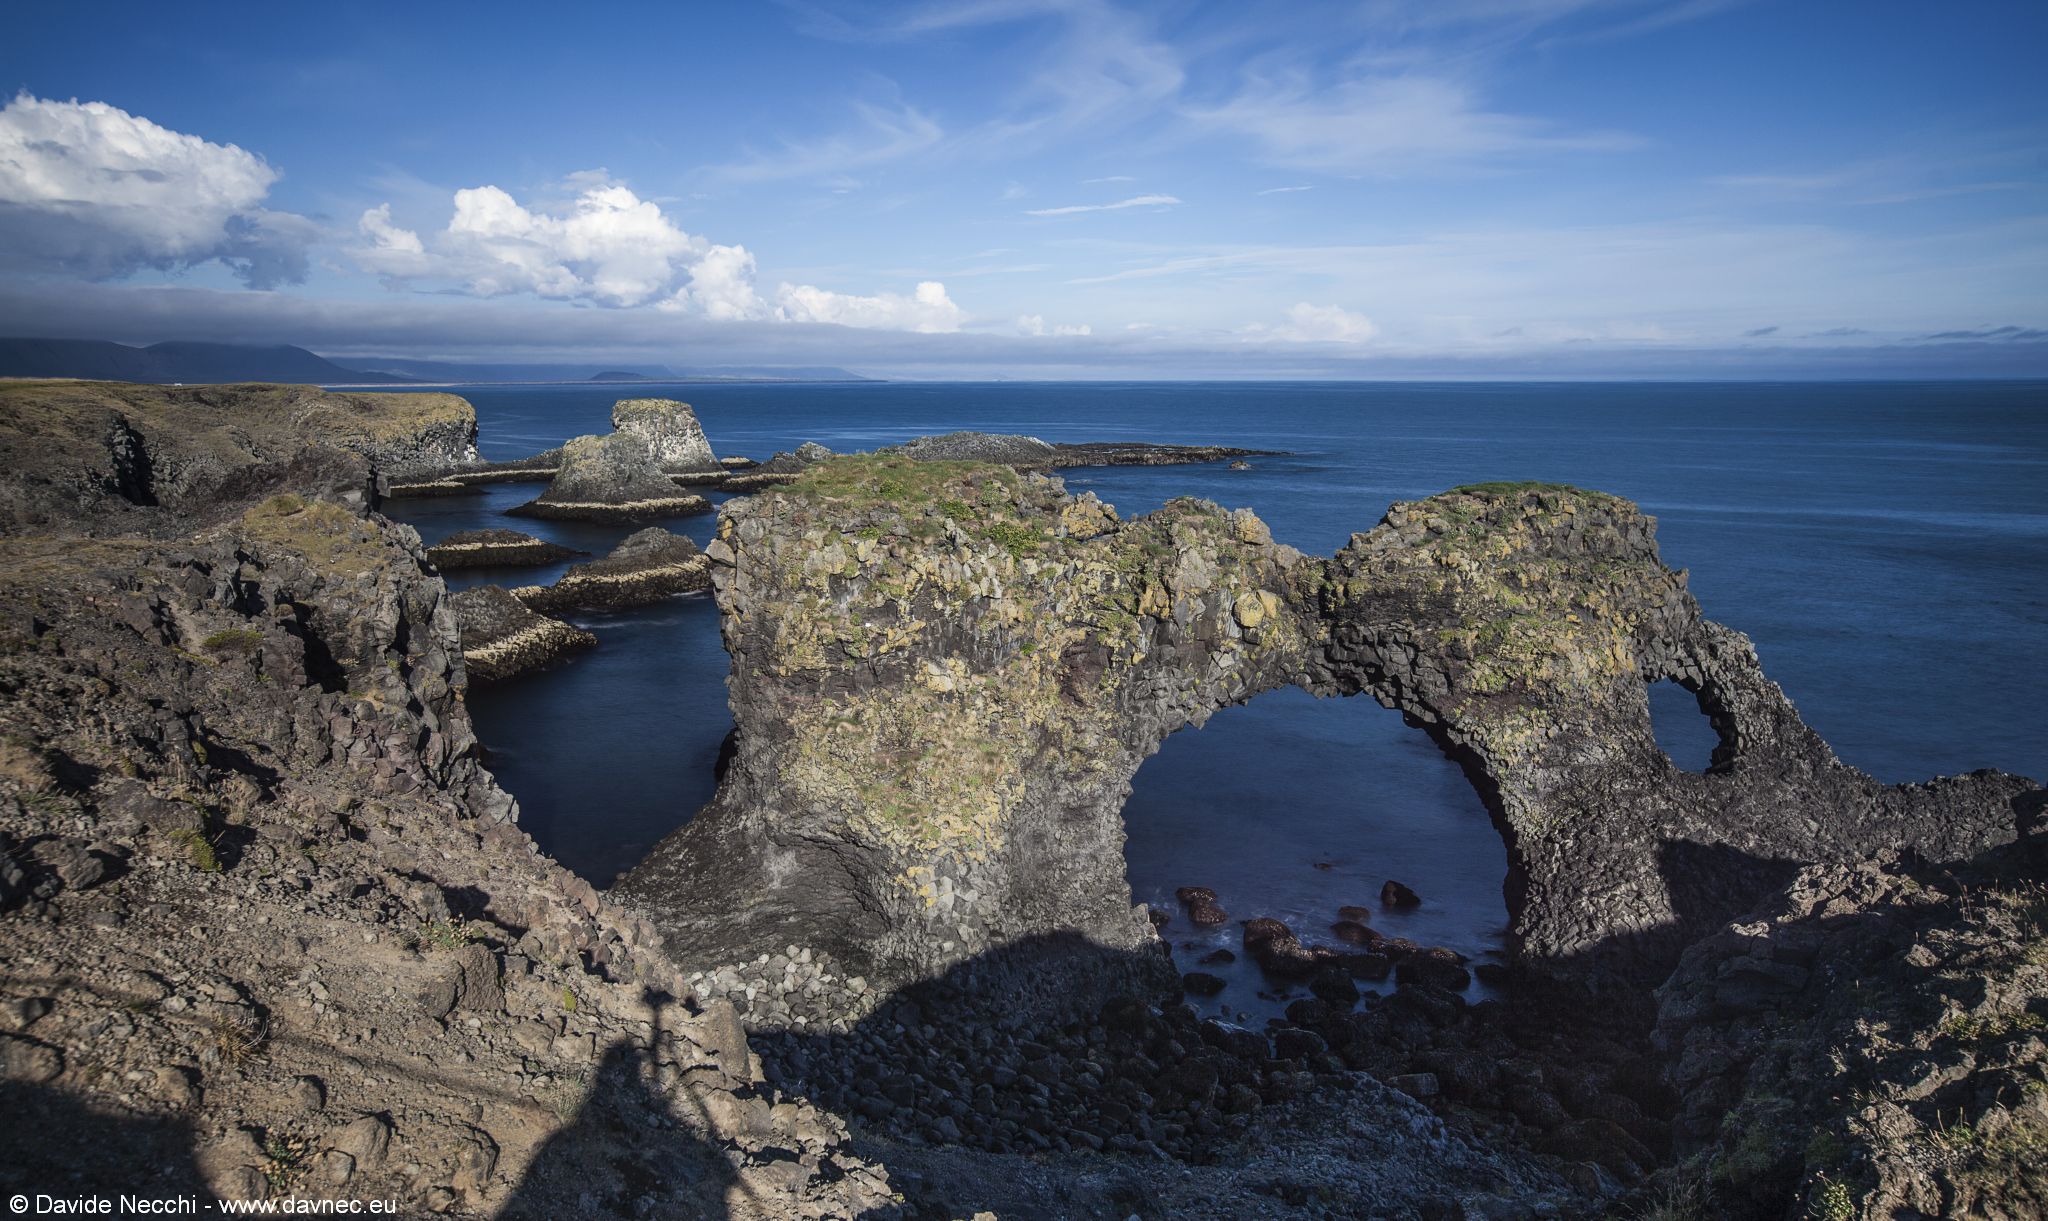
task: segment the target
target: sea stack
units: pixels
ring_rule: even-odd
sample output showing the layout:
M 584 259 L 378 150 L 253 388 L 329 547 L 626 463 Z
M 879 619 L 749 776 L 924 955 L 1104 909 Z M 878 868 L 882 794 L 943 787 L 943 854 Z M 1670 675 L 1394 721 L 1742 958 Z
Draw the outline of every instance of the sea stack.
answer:
M 605 436 L 588 435 L 574 438 L 562 447 L 560 466 L 547 491 L 536 500 L 508 511 L 516 515 L 602 522 L 635 522 L 707 512 L 711 505 L 701 496 L 679 492 L 672 480 L 664 474 L 645 435 L 638 431 L 624 431 Z
M 615 435 L 634 435 L 645 442 L 654 463 L 662 472 L 670 474 L 719 475 L 725 471 L 713 452 L 701 426 L 689 404 L 669 399 L 638 398 L 619 400 L 614 406 L 611 417 Z
M 514 596 L 533 610 L 556 615 L 573 609 L 614 610 L 649 604 L 682 593 L 710 588 L 710 561 L 689 538 L 652 526 L 628 537 L 604 559 L 572 567 L 553 586 L 526 586 L 513 591 Z
M 569 652 L 596 645 L 596 636 L 568 624 L 535 612 L 500 586 L 486 585 L 459 592 L 450 599 L 460 634 L 468 679 L 472 685 L 497 682 L 551 663 Z

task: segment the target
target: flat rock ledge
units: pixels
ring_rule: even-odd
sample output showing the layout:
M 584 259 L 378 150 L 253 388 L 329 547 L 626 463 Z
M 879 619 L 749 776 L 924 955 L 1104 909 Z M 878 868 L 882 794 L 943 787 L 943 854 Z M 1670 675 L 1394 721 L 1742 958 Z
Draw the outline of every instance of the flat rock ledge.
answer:
M 550 664 L 571 652 L 596 645 L 598 639 L 592 634 L 532 610 L 500 586 L 486 585 L 457 593 L 450 599 L 460 632 L 468 679 L 472 685 L 498 682 Z
M 711 504 L 703 497 L 692 493 L 673 496 L 653 497 L 616 503 L 594 502 L 572 502 L 539 500 L 507 510 L 508 515 L 546 519 L 631 524 L 701 514 L 711 511 Z
M 532 609 L 549 615 L 574 610 L 617 610 L 650 604 L 679 594 L 707 590 L 710 586 L 710 562 L 689 538 L 652 526 L 630 536 L 602 560 L 574 566 L 551 586 L 527 586 L 512 590 L 513 596 Z
M 482 567 L 537 566 L 568 560 L 584 553 L 518 531 L 489 529 L 454 533 L 427 549 L 428 558 L 442 571 Z

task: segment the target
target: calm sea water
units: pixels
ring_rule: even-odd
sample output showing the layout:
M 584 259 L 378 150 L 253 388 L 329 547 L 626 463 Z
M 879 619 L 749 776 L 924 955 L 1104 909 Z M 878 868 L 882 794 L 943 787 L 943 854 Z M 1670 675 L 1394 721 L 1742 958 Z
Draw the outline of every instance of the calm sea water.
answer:
M 1075 470 L 1066 479 L 1135 516 L 1184 493 L 1257 510 L 1283 542 L 1326 555 L 1377 521 L 1389 502 L 1489 479 L 1570 481 L 1631 498 L 1658 517 L 1665 561 L 1686 570 L 1706 613 L 1753 636 L 1768 670 L 1845 760 L 1893 782 L 1993 766 L 2041 778 L 2048 762 L 2048 383 L 1832 384 L 992 384 L 470 387 L 487 458 L 516 458 L 608 426 L 610 404 L 623 394 L 662 393 L 693 403 L 717 452 L 762 457 L 812 439 L 844 452 L 956 429 L 1030 433 L 1056 442 L 1127 439 L 1231 444 L 1291 451 L 1235 473 L 1220 466 Z M 1388 877 L 1420 892 L 1422 908 L 1375 922 L 1386 931 L 1480 955 L 1500 945 L 1504 850 L 1475 794 L 1423 735 L 1368 700 L 1320 700 L 1286 689 L 1173 736 L 1139 772 L 1127 811 L 1127 866 L 1135 897 L 1176 913 L 1174 887 L 1207 884 L 1234 916 L 1272 915 L 1319 935 L 1342 904 L 1370 902 Z M 553 669 L 480 692 L 470 703 L 496 773 L 521 802 L 526 829 L 563 863 L 603 885 L 708 800 L 719 743 L 730 727 L 715 607 L 700 594 L 632 613 L 579 618 L 602 645 Z M 396 503 L 429 542 L 456 530 L 508 525 L 602 554 L 629 530 L 501 517 L 539 488 L 509 484 L 474 498 Z M 1668 686 L 1652 692 L 1660 738 L 1680 763 L 1702 766 L 1713 739 L 1688 695 Z M 1235 929 L 1199 935 L 1178 918 L 1170 930 L 1185 970 L 1207 947 L 1235 945 Z M 1241 963 L 1216 1008 L 1270 1012 Z M 546 582 L 558 569 L 453 574 L 450 584 Z M 713 523 L 708 515 L 669 524 L 705 543 Z

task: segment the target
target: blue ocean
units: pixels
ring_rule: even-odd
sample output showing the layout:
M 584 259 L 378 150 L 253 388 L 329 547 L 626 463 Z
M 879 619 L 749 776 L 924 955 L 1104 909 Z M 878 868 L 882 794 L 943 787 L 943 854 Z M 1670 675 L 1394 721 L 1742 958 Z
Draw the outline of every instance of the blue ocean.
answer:
M 615 398 L 652 393 L 692 402 L 718 454 L 762 457 L 814 440 L 842 453 L 958 429 L 1028 433 L 1053 441 L 1130 440 L 1223 444 L 1287 451 L 1235 472 L 1221 466 L 1069 470 L 1065 481 L 1137 516 L 1183 494 L 1256 510 L 1282 542 L 1325 556 L 1377 522 L 1389 503 L 1477 481 L 1532 479 L 1573 483 L 1629 497 L 1657 517 L 1665 562 L 1686 571 L 1707 615 L 1751 635 L 1768 670 L 1845 761 L 1892 782 L 1992 767 L 2042 777 L 2048 761 L 2048 382 L 2004 383 L 1502 383 L 1414 384 L 1244 383 L 730 384 L 459 387 L 478 409 L 485 457 L 523 457 L 581 433 L 605 433 Z M 1275 916 L 1317 940 L 1343 904 L 1369 904 L 1390 877 L 1418 891 L 1422 906 L 1375 921 L 1386 932 L 1480 956 L 1498 950 L 1504 927 L 1504 849 L 1475 793 L 1422 733 L 1367 699 L 1320 700 L 1286 689 L 1175 735 L 1140 770 L 1126 811 L 1128 872 L 1136 898 L 1178 915 L 1174 888 L 1204 884 L 1235 917 Z M 549 670 L 475 693 L 470 703 L 493 770 L 521 803 L 525 828 L 562 863 L 603 886 L 709 799 L 719 744 L 731 726 L 715 606 L 697 594 L 631 613 L 581 618 L 601 646 Z M 456 530 L 509 526 L 602 554 L 630 529 L 503 518 L 539 486 L 502 484 L 475 498 L 393 502 L 429 543 Z M 1681 765 L 1703 767 L 1714 738 L 1689 695 L 1668 685 L 1651 692 L 1659 739 Z M 1235 928 L 1203 933 L 1179 918 L 1167 929 L 1185 970 L 1206 949 L 1234 945 Z M 1273 1004 L 1241 962 L 1213 1009 L 1257 1012 Z M 547 582 L 559 568 L 454 573 L 449 584 Z M 714 523 L 705 515 L 668 524 L 703 544 Z

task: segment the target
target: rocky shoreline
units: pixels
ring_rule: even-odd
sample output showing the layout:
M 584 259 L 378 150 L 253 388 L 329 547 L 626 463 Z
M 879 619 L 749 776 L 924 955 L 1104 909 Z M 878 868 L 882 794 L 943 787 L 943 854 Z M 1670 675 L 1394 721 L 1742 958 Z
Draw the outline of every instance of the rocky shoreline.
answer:
M 448 593 L 414 532 L 373 512 L 380 490 L 470 461 L 475 419 L 452 395 L 330 395 L 300 387 L 128 388 L 1 388 L 0 697 L 0 1092 L 11 1118 L 0 1185 L 401 1199 L 408 1214 L 780 1218 L 1219 1216 L 1445 1218 L 2039 1216 L 2048 1197 L 2048 909 L 2039 786 L 1995 773 L 1886 787 L 1840 764 L 1765 676 L 1743 637 L 1703 619 L 1634 505 L 1575 488 L 1487 484 L 1400 506 L 1328 559 L 1282 547 L 1252 514 L 1185 500 L 1138 520 L 1009 463 L 792 454 L 783 489 L 728 504 L 710 548 L 650 529 L 549 587 Z M 1136 908 L 1121 875 L 1119 808 L 1135 763 L 1178 725 L 1284 683 L 1398 706 L 1468 769 L 1509 842 L 1516 955 L 1480 1004 L 1459 992 L 1471 964 L 1373 933 L 1370 911 L 1342 911 L 1328 942 L 1186 887 L 1178 914 Z M 466 705 L 472 688 L 581 634 L 534 609 L 615 608 L 708 581 L 721 605 L 737 731 L 717 799 L 607 896 L 540 855 L 482 762 Z M 1154 916 L 1229 928 L 1271 979 L 1309 987 L 1264 1031 L 1201 1018 L 1178 1001 L 1200 963 L 1175 963 Z M 658 403 L 561 452 L 556 471 L 637 497 L 662 447 L 713 464 Z M 1644 686 L 1671 677 L 1697 691 L 1723 739 L 1707 775 L 1678 772 L 1649 738 Z

